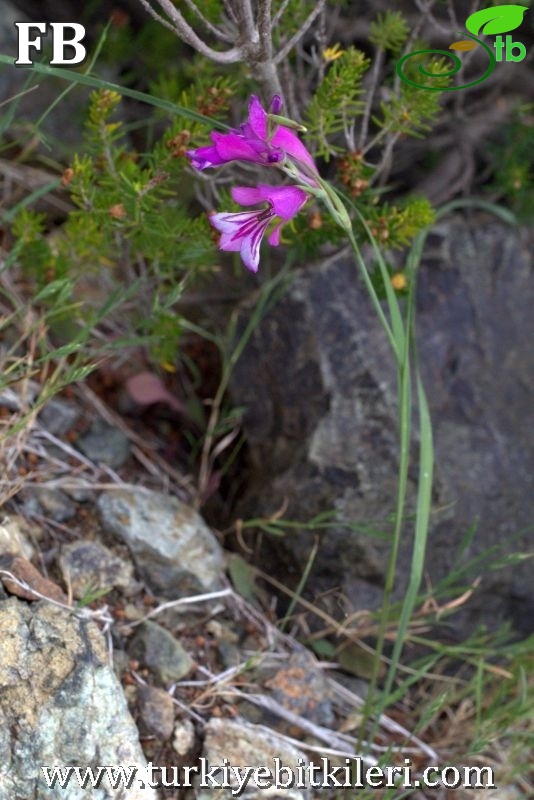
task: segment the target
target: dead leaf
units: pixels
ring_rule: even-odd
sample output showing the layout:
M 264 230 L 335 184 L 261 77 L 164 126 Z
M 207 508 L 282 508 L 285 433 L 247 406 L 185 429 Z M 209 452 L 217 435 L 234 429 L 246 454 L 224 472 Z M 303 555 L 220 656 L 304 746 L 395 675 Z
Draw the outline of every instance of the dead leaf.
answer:
M 184 404 L 170 392 L 168 391 L 163 382 L 156 374 L 146 371 L 135 374 L 126 380 L 125 386 L 131 398 L 137 403 L 141 405 L 148 405 L 156 403 L 164 403 L 169 406 L 175 411 L 184 414 L 186 410 Z

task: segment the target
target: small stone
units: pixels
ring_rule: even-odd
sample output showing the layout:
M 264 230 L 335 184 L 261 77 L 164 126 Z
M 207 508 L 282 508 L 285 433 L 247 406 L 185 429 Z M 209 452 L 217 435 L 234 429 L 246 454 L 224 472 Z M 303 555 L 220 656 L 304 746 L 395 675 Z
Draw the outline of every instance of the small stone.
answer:
M 115 469 L 121 467 L 129 456 L 130 450 L 130 443 L 128 438 L 118 429 L 98 420 L 92 426 L 90 432 L 78 439 L 76 445 L 87 458 L 96 463 L 103 463 Z
M 109 549 L 97 542 L 87 541 L 79 541 L 63 546 L 59 560 L 59 565 L 66 584 L 71 589 L 73 596 L 77 599 L 83 597 L 90 591 L 100 591 L 116 587 L 125 588 L 129 586 L 133 579 L 133 566 L 112 553 Z
M 233 765 L 241 767 L 267 765 L 272 769 L 274 757 L 280 759 L 281 764 L 294 770 L 297 764 L 308 765 L 308 759 L 304 753 L 264 727 L 248 723 L 244 720 L 232 720 L 212 717 L 206 724 L 204 746 L 202 754 L 210 767 L 221 764 L 225 758 Z M 310 788 L 289 788 L 283 789 L 283 797 L 292 800 L 303 800 L 310 797 Z M 257 798 L 262 793 L 258 791 L 258 787 L 251 778 L 241 797 L 246 798 Z M 211 793 L 201 789 L 196 797 L 202 800 L 209 798 Z M 219 796 L 223 798 L 232 798 L 232 789 L 227 789 Z M 221 777 L 222 773 L 214 773 L 214 778 Z
M 43 427 L 52 435 L 59 436 L 66 434 L 72 428 L 79 416 L 79 410 L 76 405 L 59 397 L 55 397 L 48 401 L 39 414 L 39 421 Z
M 113 660 L 113 665 L 114 673 L 119 680 L 128 669 L 129 665 L 129 659 L 127 653 L 123 650 L 117 648 L 113 648 L 112 658 Z
M 60 489 L 35 488 L 30 491 L 24 491 L 24 497 L 25 505 L 29 505 L 31 508 L 35 502 L 37 505 L 37 512 L 43 516 L 48 517 L 57 522 L 64 522 L 73 518 L 76 513 L 76 506 L 68 496 Z
M 139 626 L 127 648 L 130 658 L 137 660 L 144 666 L 150 669 L 162 684 L 169 684 L 180 680 L 193 670 L 195 665 L 194 661 L 178 641 L 165 629 L 156 623 L 147 620 Z
M 0 554 L 19 555 L 28 560 L 31 560 L 36 550 L 28 539 L 28 527 L 22 517 L 15 516 L 5 516 L 0 523 Z
M 227 640 L 223 639 L 217 643 L 217 651 L 223 666 L 229 668 L 239 663 L 240 659 L 240 649 L 233 643 Z
M 171 696 L 165 691 L 159 688 L 151 686 L 140 686 L 138 693 L 138 702 L 140 714 L 142 722 L 148 733 L 155 736 L 159 739 L 165 740 L 169 739 L 173 732 L 174 724 L 174 705 Z
M 472 797 L 478 800 L 498 800 L 520 800 L 524 796 L 518 787 L 510 785 L 503 787 L 501 786 L 497 789 L 491 789 L 485 788 L 480 791 L 475 791 Z
M 154 593 L 175 598 L 213 591 L 222 588 L 224 568 L 223 551 L 215 537 L 202 518 L 196 511 L 176 498 L 159 492 L 122 489 L 103 493 L 97 501 L 104 528 L 127 544 L 132 554 L 139 572 Z
M 140 620 L 146 616 L 146 610 L 137 603 L 135 602 L 129 602 L 124 604 L 124 616 L 127 623 L 136 622 Z
M 91 501 L 95 498 L 95 492 L 92 488 L 83 486 L 77 487 L 69 486 L 71 487 L 65 487 L 63 491 L 70 497 L 75 501 L 79 503 L 85 503 Z
M 213 638 L 216 644 L 218 654 L 224 667 L 231 667 L 238 663 L 241 659 L 241 654 L 238 646 L 239 636 L 229 625 L 218 620 L 212 619 L 206 625 L 206 630 Z
M 174 729 L 174 734 L 172 746 L 175 751 L 179 756 L 183 757 L 193 749 L 196 741 L 196 737 L 194 725 L 190 719 L 182 719 L 177 722 Z
M 132 711 L 136 706 L 137 701 L 138 697 L 137 686 L 133 684 L 127 684 L 123 686 L 123 692 L 129 708 Z
M 265 686 L 271 691 L 273 698 L 285 708 L 306 719 L 327 727 L 333 724 L 334 716 L 327 685 L 322 671 L 317 665 L 314 657 L 305 650 L 291 655 L 272 677 L 265 682 Z

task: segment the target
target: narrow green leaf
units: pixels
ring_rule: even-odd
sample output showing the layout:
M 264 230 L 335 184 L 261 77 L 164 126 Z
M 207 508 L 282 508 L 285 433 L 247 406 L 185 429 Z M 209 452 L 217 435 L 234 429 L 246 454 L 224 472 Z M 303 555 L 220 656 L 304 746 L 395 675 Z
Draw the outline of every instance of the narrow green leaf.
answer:
M 36 189 L 25 196 L 8 210 L 2 213 L 3 220 L 8 223 L 12 221 L 20 210 L 34 204 L 38 200 L 56 189 L 60 186 L 60 179 L 56 179 Z
M 178 115 L 207 125 L 211 128 L 217 128 L 228 131 L 228 126 L 212 118 L 165 100 L 94 76 L 54 67 L 43 64 L 35 63 L 30 69 L 38 73 L 98 89 L 104 89 L 116 92 L 121 95 L 155 107 L 165 111 L 172 115 Z M 0 53 L 0 62 L 14 67 L 15 58 Z
M 35 302 L 39 302 L 61 292 L 65 296 L 65 290 L 69 296 L 73 288 L 69 279 L 61 278 L 52 281 L 46 285 L 34 296 L 33 301 Z

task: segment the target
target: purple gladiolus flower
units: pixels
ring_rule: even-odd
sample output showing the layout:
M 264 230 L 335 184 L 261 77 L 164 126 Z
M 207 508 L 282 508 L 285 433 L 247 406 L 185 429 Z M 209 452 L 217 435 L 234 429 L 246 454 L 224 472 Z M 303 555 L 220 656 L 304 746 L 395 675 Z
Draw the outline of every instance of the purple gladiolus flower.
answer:
M 221 234 L 219 246 L 223 251 L 239 251 L 246 268 L 253 272 L 257 272 L 259 263 L 260 244 L 268 228 L 275 222 L 275 226 L 268 235 L 268 243 L 274 246 L 279 244 L 281 227 L 298 213 L 310 196 L 305 191 L 295 186 L 272 186 L 261 184 L 257 187 L 235 187 L 232 191 L 232 198 L 243 206 L 253 205 L 267 201 L 268 207 L 258 210 L 230 213 L 215 213 L 210 216 L 210 222 Z
M 288 157 L 294 161 L 298 167 L 299 163 L 305 165 L 314 172 L 318 172 L 313 158 L 294 131 L 282 125 L 277 125 L 270 133 L 267 113 L 256 96 L 252 96 L 249 105 L 248 121 L 241 125 L 239 130 L 233 130 L 228 133 L 211 132 L 212 145 L 187 151 L 194 167 L 201 170 L 222 165 L 235 160 L 250 161 L 265 166 L 278 165 Z M 281 108 L 281 99 L 276 95 L 271 102 L 272 112 L 278 114 Z

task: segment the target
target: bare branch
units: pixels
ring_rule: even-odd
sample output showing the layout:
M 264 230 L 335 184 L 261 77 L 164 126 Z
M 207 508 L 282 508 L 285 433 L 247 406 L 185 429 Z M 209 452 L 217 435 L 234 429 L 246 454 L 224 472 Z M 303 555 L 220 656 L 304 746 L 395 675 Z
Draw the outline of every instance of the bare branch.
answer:
M 424 16 L 424 20 L 428 20 L 439 30 L 447 36 L 450 34 L 450 30 L 438 20 L 434 16 L 431 10 L 435 3 L 435 0 L 429 0 L 426 3 L 421 0 L 415 0 L 415 4 Z
M 176 35 L 177 31 L 175 27 L 163 17 L 156 12 L 151 6 L 147 0 L 139 0 L 141 4 L 150 15 L 157 21 L 166 28 L 171 31 Z
M 322 10 L 325 4 L 325 0 L 319 0 L 319 1 L 313 10 L 308 16 L 297 32 L 289 39 L 277 54 L 274 59 L 275 66 L 285 59 L 292 49 L 306 33 Z
M 324 7 L 323 10 L 319 17 L 315 38 L 317 43 L 318 51 L 315 59 L 315 63 L 317 70 L 317 85 L 320 85 L 324 79 L 326 68 L 326 63 L 322 55 L 327 45 L 326 16 Z
M 231 0 L 222 0 L 224 7 L 229 18 L 237 25 L 237 21 L 234 9 Z
M 244 46 L 256 45 L 259 40 L 258 32 L 255 24 L 253 12 L 250 0 L 238 0 L 234 4 L 234 11 L 241 38 L 241 44 Z
M 257 22 L 261 53 L 264 58 L 272 59 L 271 12 L 271 0 L 258 0 L 258 5 Z
M 299 107 L 295 95 L 295 82 L 294 82 L 290 64 L 286 60 L 281 66 L 282 73 L 284 84 L 287 89 L 285 99 L 286 112 L 287 116 L 293 119 L 299 119 Z
M 269 102 L 273 95 L 278 95 L 283 98 L 283 93 L 277 68 L 272 57 L 272 49 L 271 0 L 257 0 L 257 27 L 255 31 L 257 44 L 256 48 L 248 48 L 246 55 L 247 61 L 254 77 L 262 87 L 262 93 L 265 101 Z
M 384 52 L 381 48 L 377 48 L 371 74 L 370 84 L 368 89 L 365 107 L 362 119 L 358 146 L 360 150 L 363 148 L 367 137 L 373 104 L 383 63 Z
M 262 93 L 265 101 L 269 102 L 274 95 L 279 95 L 283 101 L 284 97 L 283 92 L 279 77 L 277 68 L 272 58 L 267 60 L 255 63 L 248 61 L 253 75 L 262 88 Z
M 290 0 L 283 0 L 278 10 L 273 18 L 272 23 L 273 29 L 277 25 L 283 15 L 289 4 Z
M 242 47 L 235 47 L 225 51 L 217 51 L 210 47 L 202 40 L 197 35 L 178 10 L 170 0 L 155 0 L 171 21 L 170 23 L 163 17 L 156 12 L 148 0 L 139 0 L 143 7 L 147 10 L 149 14 L 166 27 L 172 30 L 183 41 L 202 55 L 217 63 L 234 63 L 239 61 L 243 58 Z
M 258 26 L 255 21 L 252 0 L 222 0 L 227 17 L 238 27 L 237 45 L 225 51 L 215 50 L 203 41 L 187 22 L 171 0 L 139 0 L 142 5 L 152 17 L 169 29 L 183 41 L 205 57 L 217 63 L 224 64 L 243 62 L 247 64 L 253 76 L 261 86 L 263 96 L 266 101 L 274 94 L 282 95 L 282 90 L 275 62 L 272 57 L 271 18 L 271 0 L 258 0 Z M 196 6 L 195 0 L 186 0 L 187 5 L 214 36 L 228 41 L 228 34 L 210 23 Z M 318 12 L 313 12 L 300 30 L 301 36 L 311 24 Z M 324 4 L 325 0 L 320 0 L 319 9 Z M 164 17 L 158 12 L 158 8 L 163 12 Z
M 212 33 L 215 38 L 228 43 L 234 43 L 234 38 L 211 23 L 202 13 L 193 0 L 184 0 L 186 4 L 189 8 L 197 17 L 208 31 Z

